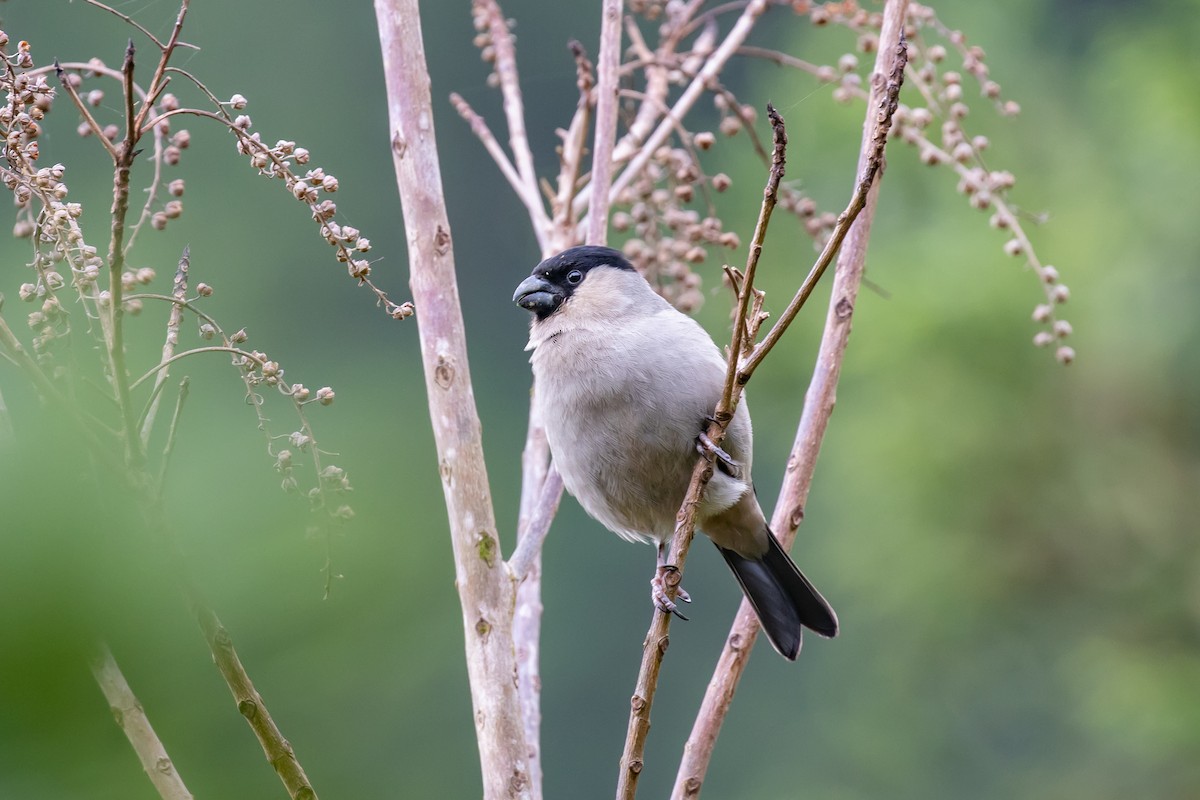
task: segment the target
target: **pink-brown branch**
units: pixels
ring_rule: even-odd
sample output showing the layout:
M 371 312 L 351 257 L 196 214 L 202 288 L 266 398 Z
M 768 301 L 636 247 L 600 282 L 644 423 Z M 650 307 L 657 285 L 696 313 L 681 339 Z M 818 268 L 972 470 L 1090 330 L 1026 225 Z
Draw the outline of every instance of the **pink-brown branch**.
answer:
M 586 243 L 596 245 L 605 245 L 607 240 L 609 201 L 608 193 L 612 178 L 612 156 L 615 144 L 619 82 L 619 71 L 623 0 L 603 0 L 600 47 L 597 65 L 598 82 L 596 92 L 596 119 L 591 180 L 592 192 L 587 224 Z
M 531 798 L 527 743 L 517 688 L 512 626 L 515 588 L 502 561 L 468 363 L 464 322 L 458 296 L 452 243 L 435 140 L 429 74 L 424 51 L 417 0 L 375 0 L 385 73 L 393 155 L 408 242 L 412 292 L 415 304 L 428 399 L 450 529 L 464 629 L 466 654 L 485 799 Z M 520 148 L 513 142 L 519 169 L 524 172 Z

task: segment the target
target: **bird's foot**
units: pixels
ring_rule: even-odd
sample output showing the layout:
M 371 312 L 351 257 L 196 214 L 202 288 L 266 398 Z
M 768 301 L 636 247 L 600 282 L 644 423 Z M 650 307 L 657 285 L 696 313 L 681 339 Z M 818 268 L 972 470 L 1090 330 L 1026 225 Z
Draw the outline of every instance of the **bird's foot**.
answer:
M 651 581 L 651 595 L 654 606 L 664 613 L 673 614 L 683 620 L 687 621 L 687 617 L 680 612 L 675 602 L 669 597 L 668 585 L 675 588 L 677 600 L 686 603 L 690 603 L 691 599 L 687 592 L 678 585 L 680 572 L 676 566 L 663 564 L 657 567 L 655 574 Z
M 711 439 L 706 432 L 702 431 L 698 436 L 696 447 L 698 452 L 706 458 L 717 463 L 722 472 L 734 478 L 740 479 L 742 472 L 741 465 Z

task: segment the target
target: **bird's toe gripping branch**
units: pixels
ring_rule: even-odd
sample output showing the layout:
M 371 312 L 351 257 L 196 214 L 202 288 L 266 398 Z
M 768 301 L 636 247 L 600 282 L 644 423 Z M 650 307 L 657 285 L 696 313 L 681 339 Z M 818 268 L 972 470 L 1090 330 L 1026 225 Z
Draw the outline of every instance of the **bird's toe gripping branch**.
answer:
M 692 602 L 690 596 L 679 584 L 681 577 L 678 567 L 666 563 L 666 542 L 659 544 L 657 550 L 657 564 L 655 574 L 651 581 L 651 596 L 654 606 L 664 613 L 673 614 L 680 619 L 687 621 L 687 617 L 680 613 L 676 604 L 670 597 L 669 588 L 674 588 L 677 600 L 686 603 Z
M 727 475 L 736 479 L 740 479 L 742 474 L 742 466 L 711 439 L 705 431 L 701 431 L 697 437 L 696 450 L 709 461 L 714 461 L 720 470 Z

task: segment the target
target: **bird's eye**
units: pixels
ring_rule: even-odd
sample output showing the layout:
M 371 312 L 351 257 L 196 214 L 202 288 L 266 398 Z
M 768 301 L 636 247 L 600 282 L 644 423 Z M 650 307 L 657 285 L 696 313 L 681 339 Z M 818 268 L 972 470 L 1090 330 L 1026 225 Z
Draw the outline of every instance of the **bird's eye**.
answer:
M 583 272 L 577 269 L 569 272 L 566 277 L 567 282 L 572 285 L 578 285 L 583 279 Z

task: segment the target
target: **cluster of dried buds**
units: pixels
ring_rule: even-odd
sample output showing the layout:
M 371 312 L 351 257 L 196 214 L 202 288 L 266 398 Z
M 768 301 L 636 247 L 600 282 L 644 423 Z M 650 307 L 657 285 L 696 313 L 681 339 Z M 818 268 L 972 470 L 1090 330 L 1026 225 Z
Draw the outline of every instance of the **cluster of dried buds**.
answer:
M 1003 252 L 1023 259 L 1038 278 L 1045 298 L 1032 312 L 1032 319 L 1040 328 L 1033 340 L 1038 347 L 1054 346 L 1056 360 L 1066 365 L 1075 360 L 1075 350 L 1064 342 L 1072 333 L 1072 325 L 1061 317 L 1061 307 L 1070 298 L 1069 288 L 1061 283 L 1057 269 L 1040 261 L 1021 223 L 1021 212 L 1007 197 L 1016 180 L 1012 172 L 989 168 L 983 157 L 990 143 L 986 136 L 968 134 L 963 124 L 970 111 L 963 73 L 969 75 L 979 95 L 1002 116 L 1016 116 L 1021 109 L 1015 101 L 1003 98 L 1000 85 L 991 79 L 983 48 L 968 44 L 962 32 L 946 29 L 928 7 L 916 6 L 910 14 L 911 33 L 909 79 L 923 101 L 915 107 L 901 106 L 896 113 L 892 135 L 917 148 L 922 163 L 951 168 L 958 177 L 956 189 L 976 210 L 989 212 L 989 225 L 1007 234 Z M 921 34 L 930 30 L 948 44 L 926 43 Z M 953 52 L 958 66 L 947 64 Z
M 990 142 L 984 135 L 969 135 L 963 125 L 971 110 L 964 75 L 976 86 L 974 90 L 1002 116 L 1015 116 L 1021 111 L 1018 103 L 1002 96 L 1001 86 L 991 78 L 983 49 L 968 43 L 962 31 L 948 29 L 929 7 L 914 3 L 909 5 L 906 35 L 909 42 L 909 64 L 906 74 L 906 97 L 919 96 L 919 103 L 902 103 L 895 114 L 891 135 L 915 147 L 923 164 L 952 168 L 958 178 L 957 189 L 975 209 L 990 212 L 990 226 L 1009 233 L 1003 250 L 1011 256 L 1023 258 L 1039 279 L 1046 300 L 1034 309 L 1033 320 L 1041 327 L 1033 341 L 1042 348 L 1057 343 L 1055 358 L 1067 365 L 1075 359 L 1075 351 L 1063 342 L 1073 330 L 1059 312 L 1069 297 L 1069 289 L 1060 283 L 1056 268 L 1041 263 L 1022 227 L 1020 211 L 1007 199 L 1016 179 L 1011 172 L 989 168 L 982 157 Z M 861 9 L 854 3 L 815 3 L 799 1 L 791 3 L 795 11 L 808 14 L 813 25 L 839 24 L 857 33 L 857 50 L 866 53 L 877 49 L 881 15 Z M 836 85 L 832 96 L 838 103 L 867 98 L 855 53 L 840 55 L 836 66 L 812 64 L 762 50 L 762 57 L 805 70 L 822 82 Z M 819 247 L 827 238 L 837 217 L 819 212 L 812 200 L 785 188 L 780 192 L 780 205 L 798 215 Z M 925 34 L 938 37 L 939 42 L 925 42 Z
M 723 230 L 723 223 L 711 210 L 705 216 L 691 206 L 698 190 L 706 194 L 710 186 L 718 192 L 728 188 L 731 180 L 722 173 L 709 178 L 702 171 L 693 151 L 684 148 L 664 146 L 658 149 L 647 166 L 616 198 L 617 211 L 612 216 L 613 228 L 629 235 L 623 245 L 623 252 L 664 298 L 684 312 L 692 312 L 700 308 L 704 299 L 701 276 L 692 268 L 708 259 L 710 246 L 737 249 L 740 240 L 736 233 Z M 707 131 L 693 136 L 693 143 L 701 149 L 711 148 L 714 136 Z
M 399 320 L 412 316 L 414 309 L 412 302 L 395 303 L 370 280 L 371 264 L 364 256 L 371 248 L 370 240 L 355 227 L 336 223 L 337 204 L 329 196 L 339 189 L 339 180 L 319 166 L 309 167 L 310 155 L 308 150 L 289 140 L 279 140 L 272 146 L 265 145 L 259 133 L 251 131 L 251 118 L 245 114 L 240 114 L 232 120 L 232 128 L 237 136 L 236 148 L 239 154 L 249 157 L 251 165 L 262 175 L 280 179 L 293 197 L 309 207 L 313 220 L 319 225 L 321 236 L 334 248 L 336 260 L 347 265 L 348 274 L 370 289 L 392 318 Z M 229 104 L 237 111 L 246 107 L 246 98 L 235 94 Z

